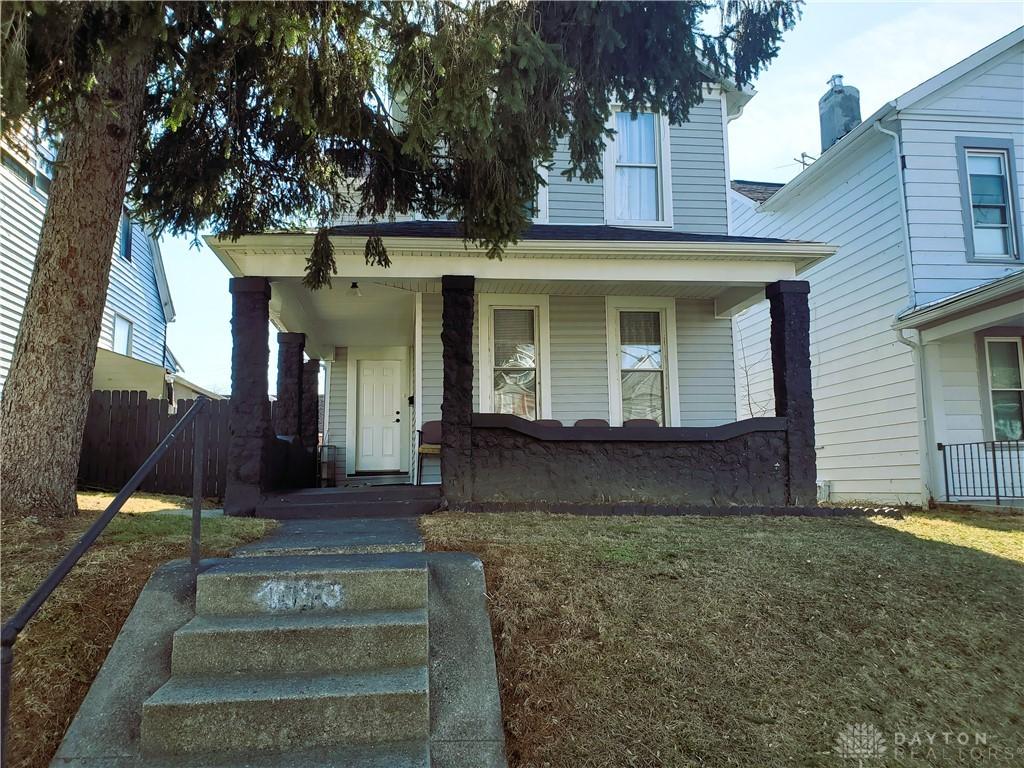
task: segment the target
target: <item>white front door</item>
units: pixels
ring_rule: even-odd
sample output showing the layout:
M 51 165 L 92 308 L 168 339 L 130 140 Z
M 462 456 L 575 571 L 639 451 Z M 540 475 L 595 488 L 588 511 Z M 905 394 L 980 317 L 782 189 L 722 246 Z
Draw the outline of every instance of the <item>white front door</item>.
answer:
M 356 472 L 372 472 L 399 471 L 401 467 L 402 434 L 401 429 L 401 362 L 397 360 L 359 360 L 357 366 L 358 396 Z

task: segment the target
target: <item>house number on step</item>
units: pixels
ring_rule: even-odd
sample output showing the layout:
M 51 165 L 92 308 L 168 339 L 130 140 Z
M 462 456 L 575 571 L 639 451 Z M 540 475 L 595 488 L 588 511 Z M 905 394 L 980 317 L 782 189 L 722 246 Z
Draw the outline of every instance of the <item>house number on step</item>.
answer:
M 254 592 L 254 601 L 270 611 L 297 610 L 309 610 L 322 607 L 335 608 L 342 604 L 344 597 L 342 586 L 336 583 L 313 581 L 291 581 L 267 580 Z

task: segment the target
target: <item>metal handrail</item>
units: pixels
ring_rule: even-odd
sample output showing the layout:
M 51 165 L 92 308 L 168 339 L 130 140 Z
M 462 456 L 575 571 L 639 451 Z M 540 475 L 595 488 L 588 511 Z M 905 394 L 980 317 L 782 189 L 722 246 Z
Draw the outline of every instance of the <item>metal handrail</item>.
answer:
M 952 444 L 948 443 L 937 443 L 937 449 L 942 455 L 946 502 L 954 497 L 961 499 L 983 499 L 994 498 L 997 505 L 1006 499 L 1024 499 L 1024 440 L 999 440 Z
M 6 764 L 6 753 L 10 692 L 10 678 L 13 661 L 13 647 L 20 633 L 103 531 L 173 443 L 207 405 L 211 401 L 206 396 L 198 396 L 191 408 L 174 426 L 146 460 L 132 476 L 99 518 L 92 524 L 75 545 L 54 568 L 48 576 L 0 630 L 0 720 L 2 727 L 0 734 L 0 764 Z M 202 461 L 196 459 L 203 456 L 205 436 L 204 430 L 197 427 L 194 438 L 192 467 L 193 485 L 190 558 L 194 590 L 199 566 L 201 509 L 204 468 Z

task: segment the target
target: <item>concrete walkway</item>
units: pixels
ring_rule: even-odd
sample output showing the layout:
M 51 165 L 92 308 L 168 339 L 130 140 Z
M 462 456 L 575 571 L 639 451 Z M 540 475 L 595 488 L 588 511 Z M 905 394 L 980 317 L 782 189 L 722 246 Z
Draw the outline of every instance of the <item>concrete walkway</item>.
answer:
M 351 768 L 504 768 L 502 722 L 481 563 L 472 554 L 425 553 L 415 519 L 366 518 L 338 520 L 287 520 L 261 541 L 241 547 L 228 559 L 204 561 L 193 604 L 187 569 L 179 561 L 158 569 L 139 598 L 54 759 L 52 766 L 240 766 L 342 765 Z

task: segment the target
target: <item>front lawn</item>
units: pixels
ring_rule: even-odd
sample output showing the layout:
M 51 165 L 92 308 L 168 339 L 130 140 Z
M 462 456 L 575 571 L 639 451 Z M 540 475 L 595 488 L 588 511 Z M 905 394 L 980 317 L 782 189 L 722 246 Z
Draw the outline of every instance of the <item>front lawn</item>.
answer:
M 864 765 L 975 765 L 978 755 L 956 745 L 957 734 L 988 734 L 983 764 L 1018 765 L 1024 748 L 1024 518 L 981 514 L 912 514 L 904 519 L 728 518 L 590 518 L 537 514 L 428 516 L 421 523 L 429 549 L 475 551 L 485 563 L 510 762 L 513 767 L 666 766 L 736 767 L 857 765 L 836 753 L 838 734 L 849 725 L 867 723 L 881 730 L 887 747 L 884 760 L 865 759 Z M 914 750 L 896 739 L 952 731 L 954 742 Z
M 27 627 L 16 644 L 8 744 L 11 768 L 41 768 L 47 765 L 144 584 L 156 566 L 173 559 L 188 556 L 191 519 L 186 515 L 153 514 L 157 510 L 188 508 L 189 499 L 138 493 L 127 502 L 123 514 L 118 515 Z M 0 536 L 2 613 L 4 621 L 12 614 L 113 498 L 113 494 L 79 494 L 80 513 L 55 525 L 41 525 L 33 518 L 5 521 Z M 268 528 L 268 520 L 215 518 L 202 520 L 204 556 L 221 555 L 234 546 L 260 537 Z

